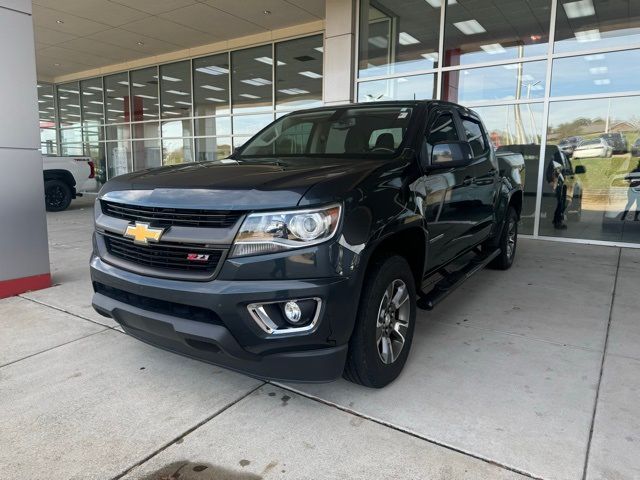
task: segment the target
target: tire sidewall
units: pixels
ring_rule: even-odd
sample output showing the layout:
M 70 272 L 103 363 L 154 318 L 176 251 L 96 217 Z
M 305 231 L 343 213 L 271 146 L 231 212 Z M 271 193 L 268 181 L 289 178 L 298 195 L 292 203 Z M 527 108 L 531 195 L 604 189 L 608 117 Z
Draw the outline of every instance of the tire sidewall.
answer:
M 517 214 L 513 207 L 509 207 L 505 221 L 503 232 L 500 244 L 500 248 L 501 248 L 504 255 L 504 267 L 509 268 L 513 263 L 517 252 L 518 240 L 518 223 Z M 511 256 L 507 255 L 507 250 L 509 238 L 509 225 L 512 219 L 514 221 L 515 235 L 515 242 L 513 251 Z
M 376 387 L 382 387 L 394 380 L 401 372 L 408 357 L 412 342 L 415 327 L 416 309 L 416 295 L 415 282 L 409 265 L 403 257 L 397 256 L 391 256 L 376 264 L 375 276 L 365 286 L 365 290 L 358 314 L 358 330 L 356 334 L 361 335 L 361 346 L 365 364 L 370 383 Z M 404 345 L 397 359 L 392 364 L 385 364 L 378 354 L 376 338 L 376 326 L 380 303 L 386 289 L 391 282 L 397 279 L 402 280 L 408 288 L 410 307 L 409 322 Z
M 68 185 L 64 182 L 60 180 L 47 180 L 44 185 L 45 197 L 45 202 L 46 210 L 52 212 L 58 212 L 67 209 L 71 201 L 71 190 Z M 60 205 L 52 205 L 48 202 L 46 198 L 47 194 L 47 190 L 58 187 L 62 189 L 65 195 L 64 200 Z

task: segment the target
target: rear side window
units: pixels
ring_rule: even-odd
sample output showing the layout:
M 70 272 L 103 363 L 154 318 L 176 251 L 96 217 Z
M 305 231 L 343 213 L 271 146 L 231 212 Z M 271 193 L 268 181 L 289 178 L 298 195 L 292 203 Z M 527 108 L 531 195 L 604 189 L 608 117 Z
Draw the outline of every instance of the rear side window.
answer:
M 462 121 L 467 141 L 470 143 L 474 156 L 477 157 L 486 152 L 487 146 L 481 125 L 474 120 L 468 119 L 464 119 Z

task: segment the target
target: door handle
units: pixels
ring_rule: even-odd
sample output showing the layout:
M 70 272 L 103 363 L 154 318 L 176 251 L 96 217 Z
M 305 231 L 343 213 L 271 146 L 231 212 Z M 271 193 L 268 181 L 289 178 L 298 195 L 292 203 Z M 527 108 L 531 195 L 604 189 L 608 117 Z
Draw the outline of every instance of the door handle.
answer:
M 474 182 L 475 178 L 471 177 L 466 177 L 463 181 L 462 183 L 464 186 L 468 186 L 472 184 Z

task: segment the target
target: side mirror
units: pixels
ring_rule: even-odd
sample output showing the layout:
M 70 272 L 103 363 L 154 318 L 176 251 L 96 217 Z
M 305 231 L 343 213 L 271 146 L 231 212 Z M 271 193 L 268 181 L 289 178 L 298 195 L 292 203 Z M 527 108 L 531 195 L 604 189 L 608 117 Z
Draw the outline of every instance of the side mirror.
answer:
M 585 174 L 586 172 L 586 167 L 582 165 L 577 165 L 574 170 L 574 173 L 577 174 Z
M 469 164 L 473 161 L 473 153 L 469 142 L 460 141 L 458 142 L 445 142 L 434 144 L 431 154 L 430 165 L 426 166 L 427 169 L 445 169 L 465 166 Z

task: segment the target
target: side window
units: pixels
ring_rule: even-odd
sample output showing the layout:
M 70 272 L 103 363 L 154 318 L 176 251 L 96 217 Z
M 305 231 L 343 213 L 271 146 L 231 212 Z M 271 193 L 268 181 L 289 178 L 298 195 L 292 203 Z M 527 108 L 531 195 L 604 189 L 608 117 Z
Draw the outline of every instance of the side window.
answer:
M 464 118 L 462 122 L 467 141 L 470 143 L 474 156 L 477 157 L 486 152 L 487 146 L 482 127 L 477 121 Z
M 427 143 L 431 146 L 441 142 L 454 142 L 460 140 L 452 114 L 447 113 L 439 116 L 431 127 L 427 134 Z
M 455 142 L 460 140 L 454 119 L 452 113 L 444 113 L 439 116 L 431 126 L 429 130 L 425 133 L 425 138 L 422 145 L 422 150 L 421 154 L 423 159 L 430 159 L 433 146 L 438 143 L 445 142 Z

